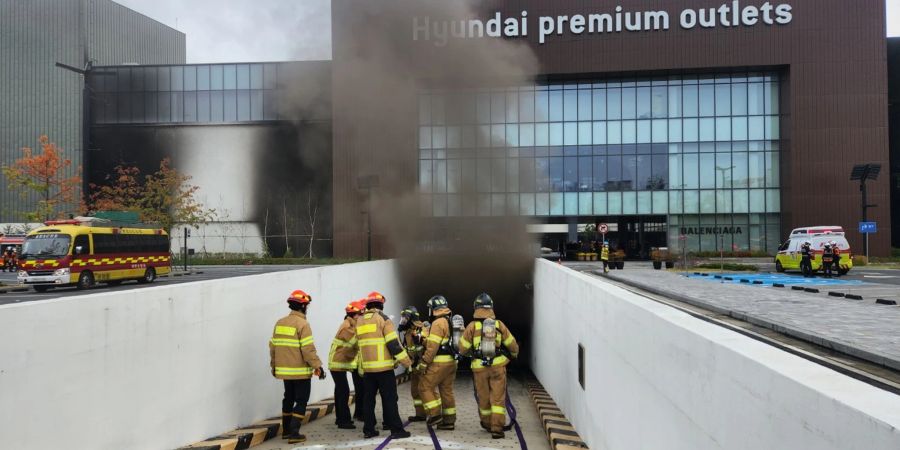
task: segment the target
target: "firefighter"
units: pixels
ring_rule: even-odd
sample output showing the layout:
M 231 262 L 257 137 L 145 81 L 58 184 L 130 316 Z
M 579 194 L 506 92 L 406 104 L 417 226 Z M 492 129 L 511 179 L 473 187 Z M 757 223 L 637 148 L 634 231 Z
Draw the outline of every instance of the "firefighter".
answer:
M 609 261 L 609 245 L 608 241 L 604 241 L 602 245 L 601 254 L 601 260 L 603 265 L 603 269 L 604 273 L 608 273 L 609 271 L 608 265 Z
M 832 278 L 832 267 L 834 260 L 834 254 L 831 242 L 825 244 L 822 257 L 823 269 L 825 278 Z
M 372 292 L 366 297 L 366 311 L 357 317 L 356 326 L 356 335 L 361 368 L 363 372 L 364 396 L 363 410 L 364 420 L 364 438 L 377 437 L 375 411 L 376 393 L 380 392 L 383 414 L 382 421 L 391 432 L 390 439 L 400 439 L 410 437 L 410 433 L 405 430 L 399 415 L 397 385 L 393 369 L 398 362 L 408 369 L 412 366 L 407 352 L 403 348 L 391 320 L 382 312 L 385 300 L 384 296 L 377 292 Z
M 414 369 L 418 366 L 424 351 L 424 344 L 427 334 L 420 316 L 417 310 L 413 305 L 401 311 L 401 321 L 397 329 L 403 334 L 403 339 L 406 350 L 412 361 L 412 368 Z M 407 417 L 410 422 L 420 422 L 426 420 L 420 388 L 421 382 L 421 372 L 413 369 L 410 373 L 410 389 L 416 415 Z
M 801 256 L 800 268 L 804 277 L 809 277 L 814 276 L 812 268 L 812 259 L 811 242 L 807 241 L 802 243 L 800 250 Z
M 504 439 L 504 427 L 506 419 L 506 367 L 510 361 L 518 356 L 519 348 L 515 338 L 506 326 L 495 317 L 492 298 L 487 293 L 481 293 L 474 301 L 474 320 L 468 324 L 460 341 L 460 355 L 472 357 L 471 367 L 479 406 L 481 425 L 484 429 L 491 432 L 493 439 Z
M 282 439 L 287 439 L 289 444 L 305 442 L 306 437 L 299 433 L 301 423 L 305 415 L 311 389 L 311 377 L 315 374 L 320 380 L 325 379 L 325 372 L 317 355 L 310 326 L 306 319 L 307 308 L 311 301 L 311 296 L 301 290 L 293 291 L 287 301 L 291 312 L 276 323 L 272 337 L 269 343 L 272 375 L 284 381 L 284 397 L 282 403 Z
M 427 303 L 431 320 L 431 325 L 426 342 L 424 354 L 418 368 L 423 371 L 420 386 L 423 404 L 429 426 L 435 425 L 438 430 L 455 430 L 456 415 L 455 400 L 453 389 L 456 376 L 457 362 L 455 351 L 450 344 L 452 327 L 451 322 L 451 312 L 447 300 L 442 296 L 438 295 L 431 298 Z
M 841 273 L 841 252 L 839 247 L 836 241 L 830 241 L 832 249 L 834 255 L 833 262 L 834 272 L 834 276 L 840 277 Z
M 357 372 L 358 364 L 358 349 L 356 345 L 356 318 L 365 306 L 358 300 L 348 304 L 345 308 L 345 316 L 332 343 L 329 355 L 329 367 L 334 383 L 335 415 L 335 423 L 339 429 L 355 429 L 352 418 L 361 418 L 362 379 Z M 349 395 L 350 391 L 347 376 L 349 372 L 356 394 L 355 411 L 353 417 L 351 417 L 349 405 Z
M 7 247 L 3 253 L 3 267 L 2 267 L 4 271 L 11 271 L 12 263 L 12 247 Z
M 13 247 L 11 258 L 11 264 L 9 270 L 11 272 L 15 272 L 18 268 L 18 257 L 17 250 Z

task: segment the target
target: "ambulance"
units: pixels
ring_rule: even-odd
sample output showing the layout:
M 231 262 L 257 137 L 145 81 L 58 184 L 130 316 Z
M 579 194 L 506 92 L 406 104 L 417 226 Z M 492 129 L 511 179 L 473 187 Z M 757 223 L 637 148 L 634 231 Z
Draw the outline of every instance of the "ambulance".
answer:
M 839 226 L 813 226 L 793 229 L 787 240 L 779 247 L 775 260 L 776 271 L 780 273 L 788 271 L 800 271 L 801 255 L 801 245 L 808 240 L 811 244 L 812 256 L 811 264 L 814 272 L 823 270 L 822 257 L 825 245 L 830 242 L 835 242 L 840 254 L 840 259 L 834 271 L 842 275 L 846 274 L 853 268 L 852 255 L 849 243 L 846 238 L 843 228 Z

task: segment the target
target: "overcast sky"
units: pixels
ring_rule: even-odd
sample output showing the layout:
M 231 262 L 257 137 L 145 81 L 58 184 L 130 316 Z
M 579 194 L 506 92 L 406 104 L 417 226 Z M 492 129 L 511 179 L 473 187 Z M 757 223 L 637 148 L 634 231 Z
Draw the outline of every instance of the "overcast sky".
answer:
M 187 34 L 187 58 L 189 63 L 331 59 L 330 37 L 331 33 L 330 10 L 330 0 L 114 0 Z M 900 37 L 900 0 L 887 0 L 887 35 Z

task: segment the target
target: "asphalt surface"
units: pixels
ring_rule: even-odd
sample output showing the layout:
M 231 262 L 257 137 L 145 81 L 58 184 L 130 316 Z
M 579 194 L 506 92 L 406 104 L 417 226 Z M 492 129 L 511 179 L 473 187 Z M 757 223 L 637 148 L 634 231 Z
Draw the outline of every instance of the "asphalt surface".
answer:
M 128 281 L 118 286 L 112 286 L 101 284 L 90 290 L 86 291 L 78 290 L 74 287 L 53 289 L 43 293 L 39 293 L 31 289 L 27 292 L 14 292 L 0 293 L 0 305 L 69 297 L 89 294 L 99 292 L 111 292 L 128 291 L 147 287 L 227 278 L 315 267 L 310 265 L 259 265 L 255 266 L 198 266 L 191 269 L 194 273 L 190 275 L 160 277 L 153 284 L 139 284 L 135 281 Z M 2 272 L 0 276 L 0 281 L 5 285 L 17 285 L 16 273 Z

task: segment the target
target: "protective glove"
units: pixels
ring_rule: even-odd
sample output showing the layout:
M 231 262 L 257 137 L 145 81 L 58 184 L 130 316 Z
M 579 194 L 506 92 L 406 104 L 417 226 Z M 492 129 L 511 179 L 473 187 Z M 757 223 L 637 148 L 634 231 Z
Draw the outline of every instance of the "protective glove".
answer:
M 314 375 L 320 380 L 325 380 L 326 378 L 326 373 L 321 367 L 314 370 Z
M 425 372 L 427 368 L 427 366 L 424 362 L 420 362 L 415 368 L 414 370 L 422 372 Z

